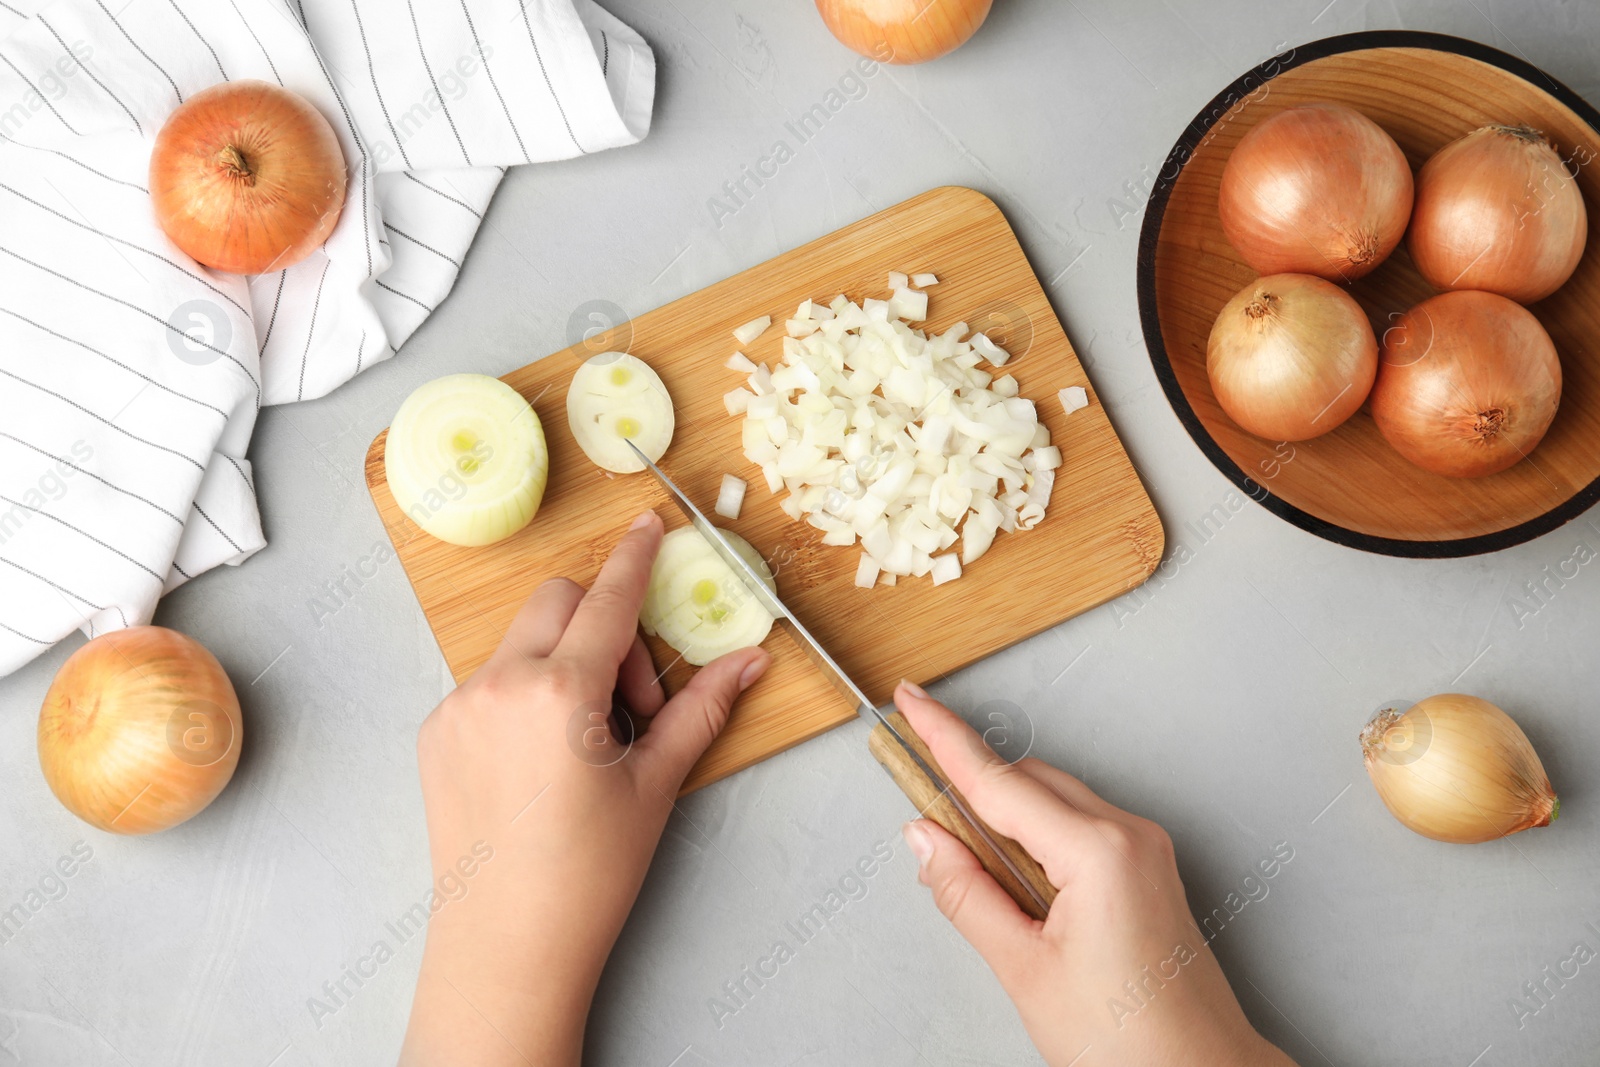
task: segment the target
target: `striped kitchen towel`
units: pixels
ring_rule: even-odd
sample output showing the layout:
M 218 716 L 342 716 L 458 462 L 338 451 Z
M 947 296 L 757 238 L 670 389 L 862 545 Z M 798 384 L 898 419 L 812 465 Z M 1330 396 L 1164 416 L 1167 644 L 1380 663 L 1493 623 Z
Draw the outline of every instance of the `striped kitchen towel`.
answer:
M 89 635 L 149 621 L 160 595 L 218 564 L 238 564 L 265 545 L 245 453 L 260 406 L 317 397 L 394 352 L 447 294 L 506 166 L 568 157 L 637 142 L 649 130 L 655 61 L 639 35 L 586 0 L 0 0 L 0 676 L 10 672 L 79 627 Z M 346 208 L 324 249 L 284 272 L 247 278 L 207 271 L 174 247 L 154 223 L 147 186 L 148 151 L 167 113 L 209 84 L 244 77 L 277 82 L 311 100 L 337 130 L 350 171 Z

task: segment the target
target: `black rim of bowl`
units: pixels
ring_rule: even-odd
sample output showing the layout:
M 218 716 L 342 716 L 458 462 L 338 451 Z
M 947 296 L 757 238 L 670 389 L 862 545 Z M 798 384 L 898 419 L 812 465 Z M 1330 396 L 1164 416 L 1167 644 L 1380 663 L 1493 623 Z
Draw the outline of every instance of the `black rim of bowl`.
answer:
M 1282 72 L 1333 55 L 1378 48 L 1423 48 L 1453 53 L 1487 63 L 1522 78 L 1572 110 L 1600 135 L 1600 113 L 1571 89 L 1531 63 L 1486 45 L 1449 35 L 1417 31 L 1366 31 L 1330 37 L 1301 45 L 1260 64 L 1219 92 L 1185 129 L 1165 161 L 1147 205 L 1139 241 L 1137 289 L 1143 335 L 1158 379 L 1174 412 L 1206 457 L 1245 494 L 1279 517 L 1326 540 L 1375 553 L 1409 558 L 1453 558 L 1501 550 L 1533 539 L 1566 524 L 1600 500 L 1600 477 L 1545 514 L 1496 532 L 1452 540 L 1407 540 L 1364 534 L 1313 515 L 1285 501 L 1243 471 L 1215 441 L 1192 408 L 1179 383 L 1166 350 L 1157 311 L 1155 288 L 1156 249 L 1169 198 L 1185 163 L 1217 122 L 1233 105 Z

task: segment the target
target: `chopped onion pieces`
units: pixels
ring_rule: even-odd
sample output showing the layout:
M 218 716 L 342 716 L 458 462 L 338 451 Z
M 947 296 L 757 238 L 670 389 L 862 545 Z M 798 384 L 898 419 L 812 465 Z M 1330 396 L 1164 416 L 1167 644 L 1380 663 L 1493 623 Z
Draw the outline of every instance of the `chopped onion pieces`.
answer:
M 910 280 L 911 286 L 919 289 L 923 289 L 930 286 L 938 284 L 938 279 L 933 273 L 918 273 L 911 276 Z
M 1089 406 L 1087 391 L 1082 386 L 1070 386 L 1059 391 L 1058 396 L 1066 413 L 1069 414 Z
M 737 388 L 724 395 L 724 403 L 730 415 L 744 414 L 748 410 L 749 402 L 755 397 L 750 392 L 743 388 Z
M 770 327 L 772 320 L 770 316 L 764 315 L 739 327 L 733 331 L 733 336 L 742 345 L 749 345 L 763 334 Z
M 934 557 L 931 562 L 930 571 L 933 585 L 937 586 L 961 577 L 962 566 L 960 561 L 954 553 Z
M 1009 360 L 1010 356 L 1008 352 L 993 343 L 985 334 L 980 332 L 973 335 L 970 342 L 974 350 L 981 354 L 988 362 L 997 367 L 1001 366 Z
M 1031 400 L 1021 398 L 1017 379 L 977 369 L 981 361 L 1000 367 L 1010 354 L 963 322 L 932 336 L 911 325 L 927 318 L 928 295 L 894 271 L 888 300 L 867 298 L 858 304 L 840 294 L 825 306 L 807 299 L 787 322 L 779 364 L 752 364 L 747 389 L 736 389 L 723 398 L 731 413 L 744 415 L 744 455 L 759 467 L 770 492 L 786 494 L 779 504 L 786 514 L 817 529 L 824 544 L 860 547 L 857 586 L 894 585 L 898 577 L 931 575 L 936 585 L 954 580 L 991 547 L 997 532 L 1030 529 L 1043 519 L 1061 457 Z M 938 282 L 932 274 L 908 279 L 920 285 Z
M 902 286 L 894 290 L 888 304 L 889 314 L 908 321 L 923 321 L 926 317 L 928 302 L 926 293 L 911 289 Z
M 732 474 L 724 474 L 714 509 L 715 513 L 729 519 L 738 519 L 747 488 L 747 483 L 742 479 Z

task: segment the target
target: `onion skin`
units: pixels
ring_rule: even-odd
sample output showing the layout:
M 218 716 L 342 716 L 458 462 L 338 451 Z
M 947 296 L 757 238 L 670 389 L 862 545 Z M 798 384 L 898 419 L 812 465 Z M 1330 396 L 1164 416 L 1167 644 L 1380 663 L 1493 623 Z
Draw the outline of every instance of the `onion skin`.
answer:
M 1486 290 L 1525 304 L 1549 296 L 1570 278 L 1582 257 L 1587 237 L 1587 212 L 1579 187 L 1558 154 L 1541 133 L 1528 127 L 1486 126 L 1443 147 L 1426 162 L 1417 179 L 1416 201 L 1407 242 L 1411 256 L 1423 278 L 1439 290 Z
M 842 43 L 864 57 L 897 65 L 917 64 L 944 56 L 964 44 L 984 24 L 993 0 L 816 0 L 817 9 L 829 30 Z
M 1230 153 L 1218 190 L 1220 222 L 1230 243 L 1259 274 L 1304 273 L 1335 281 L 1353 281 L 1377 267 L 1401 241 L 1412 209 L 1414 187 L 1412 174 L 1402 150 L 1381 127 L 1354 109 L 1331 103 L 1311 103 L 1288 108 L 1252 127 Z
M 64 663 L 46 694 L 38 724 L 38 749 L 43 774 L 53 793 L 75 815 L 103 831 L 132 835 L 154 832 L 179 824 L 205 808 L 225 787 L 237 766 L 243 734 L 242 716 L 234 689 L 218 661 L 201 644 L 182 634 L 158 626 L 141 626 L 106 633 L 80 648 Z
M 157 136 L 150 163 L 149 182 L 157 222 L 175 245 L 201 265 L 230 273 L 257 274 L 286 269 L 322 246 L 338 222 L 345 200 L 347 177 L 343 153 L 331 125 L 310 103 L 292 92 L 262 81 L 242 80 L 214 85 L 189 98 L 171 114 Z
M 1474 696 L 1443 693 L 1420 702 L 1402 714 L 1393 708 L 1382 711 L 1363 728 L 1360 737 L 1365 767 L 1383 802 L 1401 823 L 1422 836 L 1451 843 L 1480 843 L 1551 823 L 1559 813 L 1559 802 L 1536 752 L 1519 726 L 1497 706 Z
M 1540 443 L 1555 416 L 1562 389 L 1562 370 L 1554 345 L 1535 315 L 1505 297 L 1483 292 L 1459 291 L 1433 296 L 1402 315 L 1384 335 L 1382 358 L 1370 399 L 1372 416 L 1385 439 L 1413 464 L 1449 477 L 1482 477 L 1514 466 Z
M 1351 296 L 1334 284 L 1312 275 L 1283 274 L 1260 278 L 1234 296 L 1220 313 L 1207 342 L 1207 368 L 1214 394 L 1229 417 L 1248 432 L 1272 441 L 1301 441 L 1331 431 L 1361 407 L 1374 382 L 1378 364 L 1378 343 L 1365 313 Z

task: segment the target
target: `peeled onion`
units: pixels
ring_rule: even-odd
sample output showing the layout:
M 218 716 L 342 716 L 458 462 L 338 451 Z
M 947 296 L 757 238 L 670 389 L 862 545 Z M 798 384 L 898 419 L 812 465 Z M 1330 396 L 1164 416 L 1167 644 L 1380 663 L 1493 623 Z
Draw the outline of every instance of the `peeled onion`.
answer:
M 1505 297 L 1473 290 L 1436 295 L 1408 311 L 1385 333 L 1381 363 L 1371 395 L 1371 413 L 1381 433 L 1406 459 L 1432 472 L 1453 477 L 1477 477 L 1499 472 L 1517 463 L 1537 446 L 1553 420 L 1561 395 L 1562 371 L 1553 342 L 1533 314 Z
M 240 80 L 218 84 L 193 95 L 171 114 L 155 139 L 149 170 L 150 190 L 157 220 L 163 231 L 184 253 L 205 266 L 241 275 L 279 271 L 300 261 L 321 245 L 333 231 L 345 202 L 346 166 L 336 134 L 321 113 L 299 95 L 264 81 Z
M 657 635 L 692 665 L 703 666 L 725 653 L 761 644 L 775 620 L 751 594 L 743 581 L 694 527 L 682 527 L 665 535 L 651 573 L 639 619 L 646 633 Z M 729 530 L 721 531 L 732 546 L 750 562 L 771 590 L 777 589 L 766 562 L 747 541 Z
M 1231 152 L 1223 173 L 1219 195 L 1220 222 L 1230 243 L 1259 274 L 1303 273 L 1337 281 L 1351 281 L 1371 271 L 1391 253 L 1403 236 L 1413 203 L 1413 177 L 1402 150 L 1381 127 L 1354 109 L 1331 103 L 1309 103 L 1286 109 L 1254 126 Z
M 1504 711 L 1487 701 L 1465 694 L 1441 694 L 1421 701 L 1403 712 L 1393 708 L 1381 710 L 1360 732 L 1364 764 L 1384 804 L 1401 823 L 1422 836 L 1453 843 L 1480 843 L 1551 823 L 1559 814 L 1559 802 L 1538 756 L 1520 727 Z
M 1207 368 L 1214 394 L 1229 417 L 1248 432 L 1272 441 L 1298 441 L 1318 436 L 1335 428 L 1363 405 L 1377 373 L 1378 345 L 1366 315 L 1352 297 L 1331 282 L 1305 274 L 1280 274 L 1258 279 L 1227 302 L 1214 325 L 1207 346 Z
M 430 381 L 413 392 L 401 406 L 388 432 L 384 457 L 387 482 L 398 506 L 428 534 L 453 544 L 474 547 L 497 542 L 525 528 L 539 508 L 547 484 L 549 459 L 541 421 L 526 400 L 514 389 L 498 379 L 481 374 L 456 374 Z
M 915 64 L 938 58 L 960 47 L 978 30 L 988 15 L 993 0 L 815 0 L 818 10 L 831 33 L 843 44 L 867 58 L 895 64 Z
M 1561 158 L 1541 132 L 1526 126 L 1490 125 L 1446 145 L 1429 159 L 1418 176 L 1408 247 L 1420 274 L 1437 289 L 1489 291 L 1526 304 L 1553 294 L 1571 275 L 1582 257 L 1587 236 L 1587 216 L 1582 194 Z
M 664 384 L 654 370 L 637 357 L 621 352 L 603 352 L 588 359 L 575 371 L 567 396 L 568 421 L 573 437 L 590 460 L 601 468 L 617 473 L 637 473 L 645 468 L 629 445 L 630 440 L 652 462 L 659 460 L 671 443 L 675 427 L 674 409 Z
M 54 795 L 75 815 L 101 830 L 130 835 L 154 832 L 179 824 L 205 808 L 224 788 L 236 769 L 242 738 L 242 719 L 235 691 L 218 661 L 196 640 L 163 627 L 141 626 L 106 633 L 80 648 L 63 664 L 47 692 L 39 717 L 37 739 L 41 769 Z

